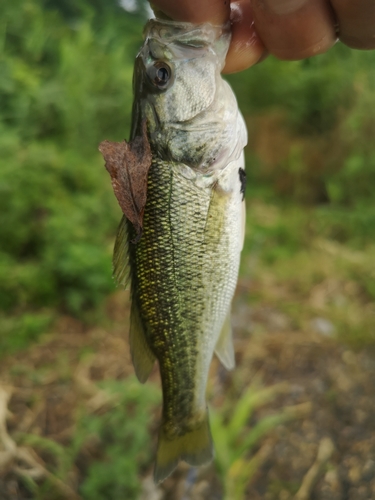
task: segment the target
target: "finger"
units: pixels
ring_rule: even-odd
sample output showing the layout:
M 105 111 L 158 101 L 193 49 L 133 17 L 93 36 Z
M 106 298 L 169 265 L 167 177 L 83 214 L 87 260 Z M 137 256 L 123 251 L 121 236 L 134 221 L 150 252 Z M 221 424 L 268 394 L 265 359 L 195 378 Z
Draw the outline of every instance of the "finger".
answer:
M 335 43 L 336 39 L 334 27 L 335 19 L 330 5 L 324 0 L 252 0 L 252 6 L 256 29 L 268 51 L 280 59 L 291 60 L 301 59 L 325 52 Z
M 330 0 L 335 11 L 339 26 L 340 40 L 350 47 L 360 49 L 371 49 L 375 48 L 375 4 L 374 0 Z
M 196 23 L 210 22 L 219 25 L 223 24 L 229 20 L 230 12 L 230 0 L 154 0 L 150 3 L 174 20 Z
M 265 47 L 255 30 L 253 14 L 249 0 L 236 0 L 231 3 L 231 14 L 230 18 L 232 27 L 232 38 L 230 47 L 228 52 L 224 69 L 224 73 L 231 73 L 244 70 L 258 62 L 265 54 Z

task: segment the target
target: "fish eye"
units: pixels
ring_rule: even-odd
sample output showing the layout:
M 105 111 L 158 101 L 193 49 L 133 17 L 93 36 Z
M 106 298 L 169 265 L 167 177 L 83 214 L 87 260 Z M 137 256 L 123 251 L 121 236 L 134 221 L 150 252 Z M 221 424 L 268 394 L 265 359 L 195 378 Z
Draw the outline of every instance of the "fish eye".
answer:
M 165 67 L 161 67 L 157 69 L 155 79 L 156 82 L 163 85 L 167 83 L 169 79 L 169 72 L 167 68 Z
M 172 72 L 171 68 L 168 64 L 163 61 L 158 61 L 151 65 L 147 69 L 147 73 L 151 81 L 154 85 L 160 89 L 166 89 L 169 85 L 171 81 L 172 76 Z

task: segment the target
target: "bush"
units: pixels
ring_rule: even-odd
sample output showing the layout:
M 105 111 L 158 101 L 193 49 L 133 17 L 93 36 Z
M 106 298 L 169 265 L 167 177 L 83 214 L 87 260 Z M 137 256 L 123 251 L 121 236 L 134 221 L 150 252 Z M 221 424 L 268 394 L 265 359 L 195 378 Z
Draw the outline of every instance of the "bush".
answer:
M 375 204 L 375 193 L 372 187 L 375 181 L 375 160 L 373 142 L 375 130 L 375 118 L 370 111 L 375 106 L 375 53 L 352 50 L 338 43 L 329 53 L 308 60 L 297 62 L 284 62 L 271 58 L 247 71 L 229 78 L 236 92 L 249 128 L 248 168 L 250 184 L 269 186 L 276 197 L 303 204 L 328 203 L 332 206 L 364 208 Z
M 110 182 L 97 149 L 98 143 L 105 138 L 122 140 L 128 133 L 130 119 L 132 66 L 141 31 L 139 18 L 130 16 L 114 5 L 106 8 L 99 23 L 99 14 L 83 1 L 72 11 L 43 8 L 42 0 L 16 1 L 2 6 L 2 21 L 5 28 L 5 40 L 0 49 L 0 236 L 2 243 L 0 254 L 0 310 L 13 313 L 56 307 L 76 315 L 98 304 L 113 288 L 111 276 L 111 247 L 120 213 L 111 191 Z

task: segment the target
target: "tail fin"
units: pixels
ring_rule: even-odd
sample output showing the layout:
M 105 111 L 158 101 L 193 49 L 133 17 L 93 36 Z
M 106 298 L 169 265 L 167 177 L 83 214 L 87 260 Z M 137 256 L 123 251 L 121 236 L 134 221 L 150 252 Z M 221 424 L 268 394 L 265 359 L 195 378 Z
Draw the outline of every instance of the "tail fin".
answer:
M 177 436 L 171 439 L 167 437 L 162 424 L 159 434 L 158 448 L 154 473 L 154 477 L 155 483 L 159 483 L 168 477 L 177 466 L 179 461 L 182 460 L 193 466 L 197 466 L 205 464 L 213 459 L 213 446 L 207 412 L 205 419 L 194 429 L 180 436 Z

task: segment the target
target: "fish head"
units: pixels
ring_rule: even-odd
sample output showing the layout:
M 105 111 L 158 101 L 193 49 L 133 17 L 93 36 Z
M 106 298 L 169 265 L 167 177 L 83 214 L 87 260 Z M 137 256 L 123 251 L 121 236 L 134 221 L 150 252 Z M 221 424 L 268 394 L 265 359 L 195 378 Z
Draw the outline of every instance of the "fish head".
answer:
M 230 41 L 230 31 L 228 26 L 213 26 L 209 24 L 198 25 L 155 19 L 148 21 L 145 30 L 145 41 L 136 59 L 133 84 L 135 97 L 133 111 L 133 123 L 132 136 L 139 134 L 142 122 L 146 118 L 151 150 L 163 160 L 181 162 L 193 167 L 201 167 L 213 161 L 218 148 L 213 145 L 214 137 L 218 138 L 216 127 L 223 128 L 217 113 L 219 107 L 223 107 L 219 90 L 225 83 L 220 76 Z

